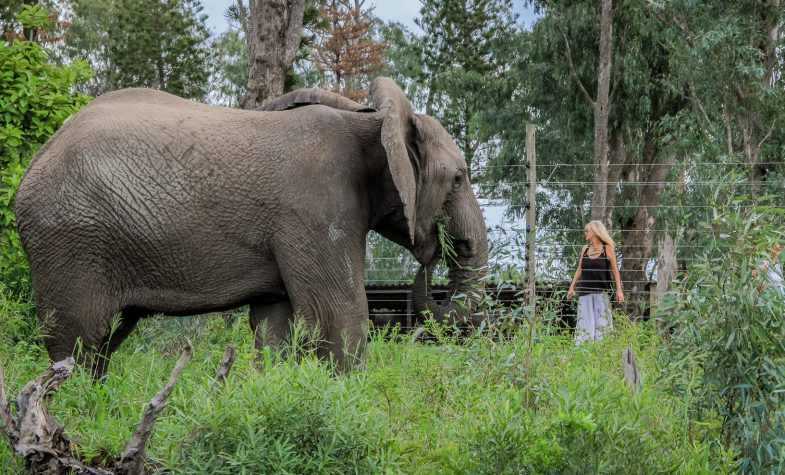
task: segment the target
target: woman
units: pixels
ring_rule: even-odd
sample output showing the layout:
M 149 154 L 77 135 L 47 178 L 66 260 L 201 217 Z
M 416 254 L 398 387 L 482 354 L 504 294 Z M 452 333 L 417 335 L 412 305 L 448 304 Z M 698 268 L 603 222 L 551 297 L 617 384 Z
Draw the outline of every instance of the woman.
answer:
M 783 246 L 781 242 L 774 242 L 769 246 L 770 256 L 770 260 L 762 262 L 759 267 L 771 285 L 785 295 L 785 281 L 783 277 L 783 272 L 782 265 L 778 262 Z M 757 272 L 753 269 L 753 275 L 758 276 Z
M 594 220 L 589 222 L 584 228 L 584 237 L 589 244 L 582 247 L 579 259 L 578 266 L 567 294 L 567 298 L 571 298 L 576 291 L 576 283 L 579 300 L 575 339 L 577 344 L 587 340 L 598 340 L 602 338 L 602 333 L 606 328 L 612 328 L 612 323 L 608 293 L 615 287 L 615 297 L 617 302 L 624 302 L 624 296 L 617 264 L 614 243 L 605 227 L 601 221 Z

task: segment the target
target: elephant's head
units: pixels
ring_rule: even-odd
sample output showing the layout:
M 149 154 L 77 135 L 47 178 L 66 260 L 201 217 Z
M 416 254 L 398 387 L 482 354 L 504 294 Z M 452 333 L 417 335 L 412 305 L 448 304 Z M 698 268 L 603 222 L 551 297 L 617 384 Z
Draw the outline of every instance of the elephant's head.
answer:
M 385 229 L 377 230 L 382 234 L 408 248 L 422 265 L 415 281 L 413 294 L 416 311 L 430 310 L 436 319 L 458 322 L 468 321 L 479 300 L 488 258 L 487 231 L 479 205 L 468 178 L 467 165 L 455 143 L 438 121 L 428 116 L 415 114 L 412 107 L 399 87 L 389 78 L 376 78 L 371 85 L 371 103 L 383 114 L 382 139 L 392 176 L 401 201 L 408 236 L 403 237 Z M 463 304 L 451 299 L 443 305 L 437 305 L 431 296 L 429 287 L 430 273 L 445 251 L 440 243 L 444 241 L 444 234 L 449 236 L 456 255 L 447 259 L 452 296 L 464 295 Z
M 463 322 L 468 321 L 478 301 L 488 258 L 487 232 L 481 211 L 468 178 L 467 165 L 455 143 L 438 121 L 429 116 L 416 114 L 402 90 L 389 78 L 379 77 L 373 81 L 370 91 L 370 108 L 327 91 L 316 89 L 303 89 L 285 95 L 263 106 L 260 110 L 284 110 L 312 104 L 321 104 L 332 108 L 356 112 L 373 112 L 381 121 L 381 141 L 393 184 L 386 188 L 395 194 L 395 209 L 386 214 L 386 218 L 375 224 L 373 229 L 389 239 L 409 249 L 422 266 L 416 277 L 413 294 L 416 311 L 430 310 L 436 319 Z M 449 236 L 456 255 L 447 259 L 452 294 L 467 296 L 462 304 L 450 299 L 445 305 L 437 305 L 431 296 L 429 286 L 430 273 L 443 255 L 440 240 L 440 227 L 442 235 Z

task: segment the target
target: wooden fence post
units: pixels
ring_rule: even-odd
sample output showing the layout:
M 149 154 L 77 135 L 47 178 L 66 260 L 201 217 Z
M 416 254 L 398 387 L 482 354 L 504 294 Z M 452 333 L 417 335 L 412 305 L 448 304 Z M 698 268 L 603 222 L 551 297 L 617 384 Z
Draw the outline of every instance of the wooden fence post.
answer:
M 623 349 L 622 360 L 622 369 L 624 377 L 630 389 L 631 396 L 641 391 L 641 385 L 639 373 L 637 366 L 637 360 L 633 351 L 631 348 Z
M 526 154 L 527 162 L 528 182 L 526 214 L 526 224 L 527 244 L 526 253 L 528 282 L 529 294 L 529 303 L 533 313 L 536 305 L 536 286 L 535 245 L 536 207 L 536 157 L 535 134 L 535 124 L 526 124 Z

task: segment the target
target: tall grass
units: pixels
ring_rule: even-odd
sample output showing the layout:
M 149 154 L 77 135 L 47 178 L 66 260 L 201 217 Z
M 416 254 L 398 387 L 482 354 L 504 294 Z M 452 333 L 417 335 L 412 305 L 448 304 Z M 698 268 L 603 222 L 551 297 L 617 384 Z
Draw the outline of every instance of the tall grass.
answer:
M 456 338 L 445 328 L 433 341 L 413 343 L 407 335 L 377 332 L 368 344 L 367 369 L 338 377 L 308 350 L 299 358 L 283 358 L 269 351 L 255 366 L 246 319 L 227 329 L 222 319 L 206 318 L 183 323 L 171 318 L 146 320 L 113 358 L 107 379 L 95 385 L 85 371 L 78 371 L 53 398 L 51 410 L 77 442 L 81 458 L 97 462 L 121 451 L 142 413 L 143 406 L 164 384 L 177 356 L 177 342 L 189 337 L 196 351 L 156 425 L 148 453 L 155 464 L 148 468 L 160 473 L 478 473 L 723 473 L 732 469 L 731 456 L 689 438 L 681 400 L 664 392 L 654 382 L 659 371 L 654 363 L 662 343 L 650 324 L 628 324 L 621 315 L 613 333 L 605 340 L 576 348 L 569 337 L 536 330 L 536 343 L 531 347 L 527 328 Z M 47 366 L 46 355 L 15 346 L 4 363 L 12 394 Z M 643 381 L 643 393 L 632 397 L 621 378 L 621 351 L 630 346 L 637 352 Z M 226 387 L 218 390 L 212 382 L 222 352 L 229 343 L 241 350 Z M 0 446 L 0 465 L 9 473 L 18 473 L 20 465 L 4 442 Z

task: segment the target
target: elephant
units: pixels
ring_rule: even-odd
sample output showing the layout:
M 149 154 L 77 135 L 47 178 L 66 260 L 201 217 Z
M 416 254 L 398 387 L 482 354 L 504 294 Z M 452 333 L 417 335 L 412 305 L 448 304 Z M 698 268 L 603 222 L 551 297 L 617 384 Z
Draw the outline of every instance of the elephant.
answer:
M 30 266 L 37 316 L 46 327 L 45 346 L 53 362 L 73 354 L 78 341 L 96 378 L 106 373 L 109 358 L 142 318 L 155 314 L 182 316 L 227 310 L 248 304 L 255 349 L 281 346 L 291 335 L 291 321 L 298 315 L 319 337 L 318 356 L 332 360 L 340 372 L 362 361 L 369 321 L 363 274 L 367 235 L 371 229 L 405 248 L 426 268 L 441 256 L 438 222 L 452 239 L 456 256 L 447 265 L 457 294 L 479 285 L 488 259 L 487 229 L 469 179 L 465 160 L 445 129 L 433 117 L 417 114 L 401 89 L 389 77 L 372 80 L 368 107 L 321 89 L 298 90 L 280 97 L 258 110 L 238 110 L 196 103 L 160 91 L 137 88 L 114 91 L 98 97 L 66 121 L 31 160 L 14 198 L 18 229 Z M 445 311 L 440 317 L 465 320 L 473 306 L 439 306 L 430 305 L 431 311 Z

